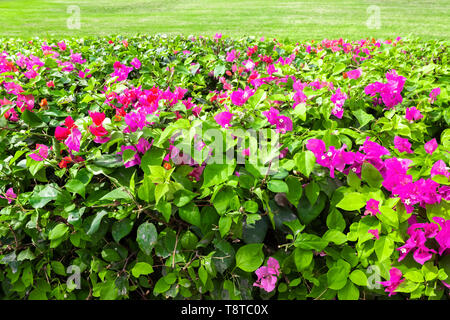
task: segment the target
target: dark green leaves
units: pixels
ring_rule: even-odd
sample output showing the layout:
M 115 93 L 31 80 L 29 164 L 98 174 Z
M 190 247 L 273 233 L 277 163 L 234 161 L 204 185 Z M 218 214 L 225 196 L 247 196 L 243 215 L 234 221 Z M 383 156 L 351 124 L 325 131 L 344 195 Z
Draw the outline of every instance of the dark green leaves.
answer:
M 157 232 L 156 228 L 152 223 L 146 222 L 145 222 L 138 227 L 136 240 L 139 246 L 139 247 L 145 254 L 150 255 L 152 250 L 156 243 L 158 235 Z

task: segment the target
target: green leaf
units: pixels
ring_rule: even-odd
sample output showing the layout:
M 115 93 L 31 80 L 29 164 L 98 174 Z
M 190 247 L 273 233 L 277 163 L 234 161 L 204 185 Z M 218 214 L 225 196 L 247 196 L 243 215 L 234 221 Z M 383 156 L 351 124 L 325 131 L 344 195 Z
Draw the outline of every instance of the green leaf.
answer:
M 140 166 L 146 175 L 150 175 L 150 171 L 149 166 L 161 166 L 166 152 L 164 149 L 158 148 L 154 146 L 152 146 L 152 148 L 146 152 L 144 156 L 141 158 L 141 162 Z
M 301 223 L 306 225 L 309 224 L 318 217 L 325 207 L 327 199 L 327 197 L 324 193 L 320 193 L 318 198 L 316 202 L 312 205 L 310 201 L 303 195 L 300 200 L 297 207 L 297 213 Z
M 302 174 L 308 178 L 314 167 L 316 160 L 314 155 L 311 151 L 307 150 L 306 151 L 296 154 L 294 157 L 295 162 L 298 169 Z
M 267 185 L 269 190 L 276 193 L 283 193 L 281 192 L 287 193 L 289 190 L 288 186 L 284 181 L 278 180 L 270 180 Z
M 357 119 L 360 125 L 359 128 L 363 127 L 367 124 L 374 119 L 374 115 L 373 117 L 372 115 L 367 113 L 361 109 L 357 109 L 357 110 L 352 111 L 353 114 Z
M 179 215 L 181 219 L 189 223 L 198 227 L 201 227 L 201 218 L 200 213 L 198 208 L 195 204 L 191 202 L 191 203 L 179 208 Z
M 291 204 L 295 206 L 297 206 L 303 192 L 302 183 L 296 178 L 290 176 L 286 178 L 286 182 L 288 186 L 289 192 L 286 193 L 286 197 Z
M 147 255 L 150 255 L 154 246 L 156 245 L 158 235 L 157 232 L 156 228 L 153 224 L 148 222 L 144 222 L 138 227 L 137 232 L 137 237 L 136 239 L 140 249 Z
M 310 203 L 313 205 L 315 204 L 320 192 L 320 186 L 316 183 L 313 181 L 306 186 L 305 191 L 306 196 Z
M 220 64 L 218 65 L 214 68 L 214 77 L 218 77 L 223 75 L 224 74 L 226 69 L 225 65 Z
M 101 222 L 104 216 L 108 214 L 108 212 L 104 210 L 103 210 L 99 212 L 98 212 L 93 220 L 89 229 L 87 232 L 88 235 L 91 235 L 95 233 L 99 229 L 100 225 Z
M 222 238 L 228 233 L 230 229 L 232 224 L 232 220 L 231 216 L 221 216 L 219 220 L 219 230 Z
M 118 243 L 120 240 L 131 232 L 134 222 L 128 218 L 126 218 L 120 221 L 116 221 L 112 226 L 112 235 L 114 240 Z
M 368 282 L 367 276 L 366 275 L 363 271 L 359 270 L 355 270 L 350 274 L 349 278 L 353 283 L 359 286 L 367 286 Z
M 378 240 L 375 241 L 375 251 L 378 258 L 378 261 L 381 262 L 385 260 L 390 258 L 394 250 L 394 242 L 390 238 L 385 236 L 381 236 Z
M 252 213 L 257 213 L 259 208 L 258 203 L 254 201 L 250 200 L 244 203 L 244 206 L 245 212 Z
M 62 276 L 66 276 L 66 273 L 64 265 L 61 262 L 57 261 L 51 261 L 51 266 L 53 271 L 57 274 Z
M 334 66 L 333 71 L 333 75 L 336 75 L 341 73 L 346 69 L 346 65 L 343 63 L 336 63 Z
M 378 170 L 371 164 L 367 162 L 363 162 L 361 174 L 362 180 L 368 183 L 370 187 L 375 188 L 380 188 L 383 180 L 383 178 Z
M 229 177 L 233 175 L 236 164 L 208 164 L 205 168 L 203 173 L 204 181 L 202 187 L 203 188 L 221 184 L 229 179 Z
M 347 211 L 352 211 L 357 210 L 365 206 L 366 204 L 365 198 L 363 194 L 355 192 L 348 192 L 350 193 L 345 193 L 343 199 L 335 206 L 342 209 L 343 209 Z
M 75 179 L 71 179 L 66 183 L 65 187 L 69 192 L 76 193 L 85 198 L 85 185 L 80 181 Z
M 358 289 L 351 281 L 347 281 L 347 283 L 343 288 L 338 291 L 338 296 L 339 300 L 358 300 L 359 298 L 360 293 Z
M 255 243 L 253 244 L 248 244 L 243 246 L 239 248 L 236 254 L 236 266 L 243 270 L 247 272 L 253 272 L 261 266 L 264 260 L 264 255 L 262 250 L 263 244 L 261 243 Z
M 50 184 L 48 184 L 41 190 L 36 193 L 36 187 L 29 201 L 32 207 L 37 209 L 42 208 L 51 201 L 56 199 L 58 195 L 60 192 L 54 185 Z
M 147 275 L 153 273 L 153 269 L 151 265 L 145 262 L 138 262 L 132 269 L 131 271 L 133 276 L 136 278 L 137 278 L 142 275 Z
M 329 230 L 324 234 L 322 238 L 327 241 L 329 242 L 333 242 L 338 245 L 340 245 L 346 242 L 347 242 L 347 236 L 338 230 L 332 229 L 330 230 Z
M 341 259 L 339 259 L 334 265 L 327 273 L 327 277 L 328 285 L 329 288 L 334 290 L 338 290 L 342 289 L 346 285 L 347 281 L 351 268 L 350 264 L 345 261 Z
M 295 248 L 294 253 L 293 251 L 294 257 L 294 261 L 298 272 L 308 268 L 311 264 L 313 258 L 313 254 L 312 250 L 306 250 L 299 248 Z
M 68 232 L 69 228 L 68 226 L 62 223 L 61 223 L 59 224 L 58 224 L 49 232 L 48 239 L 51 240 L 57 239 L 62 237 Z
M 182 189 L 175 192 L 174 197 L 173 203 L 178 207 L 181 207 L 187 205 L 193 199 L 197 196 L 197 194 L 188 190 Z
M 421 272 L 417 270 L 411 270 L 413 271 L 409 271 L 404 274 L 404 278 L 410 280 L 414 282 L 418 282 L 422 283 L 424 280 L 424 276 L 423 278 L 422 272 Z
M 117 188 L 103 196 L 100 200 L 108 200 L 115 201 L 121 199 L 131 201 L 132 199 L 131 193 L 126 191 L 125 187 L 120 187 L 122 188 Z
M 156 296 L 161 293 L 163 293 L 170 289 L 171 285 L 166 282 L 162 276 L 156 283 L 153 292 L 154 295 Z
M 352 171 L 349 171 L 349 173 L 347 176 L 347 184 L 353 188 L 358 189 L 360 188 L 361 182 L 360 178 Z
M 328 245 L 328 242 L 319 237 L 315 235 L 311 234 L 302 233 L 297 237 L 295 242 L 294 243 L 295 246 L 304 249 L 312 249 L 320 252 L 321 251 Z
M 35 112 L 28 111 L 30 110 L 25 109 L 21 116 L 21 119 L 32 128 L 37 128 L 45 126 L 45 122 L 44 124 L 42 120 Z

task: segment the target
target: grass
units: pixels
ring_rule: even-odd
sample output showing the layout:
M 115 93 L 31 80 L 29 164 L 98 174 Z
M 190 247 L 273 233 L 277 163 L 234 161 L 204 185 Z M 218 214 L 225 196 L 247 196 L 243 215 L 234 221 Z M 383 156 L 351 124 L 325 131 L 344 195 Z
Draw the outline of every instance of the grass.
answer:
M 365 37 L 388 38 L 411 35 L 427 39 L 450 39 L 450 0 L 310 0 L 306 1 L 272 0 L 186 0 L 182 1 L 178 0 L 75 0 L 71 1 L 59 0 L 0 0 L 0 36 L 10 36 L 27 38 L 37 36 L 52 37 L 117 34 L 130 34 L 143 33 L 147 34 L 164 33 L 171 34 L 175 33 L 212 35 L 218 32 L 233 36 L 249 35 L 296 39 L 309 39 L 338 38 L 357 39 Z M 81 29 L 68 29 L 66 20 L 72 16 L 66 11 L 71 4 L 80 7 Z M 373 5 L 379 6 L 381 26 L 377 29 L 368 27 L 366 23 L 370 16 L 367 9 Z

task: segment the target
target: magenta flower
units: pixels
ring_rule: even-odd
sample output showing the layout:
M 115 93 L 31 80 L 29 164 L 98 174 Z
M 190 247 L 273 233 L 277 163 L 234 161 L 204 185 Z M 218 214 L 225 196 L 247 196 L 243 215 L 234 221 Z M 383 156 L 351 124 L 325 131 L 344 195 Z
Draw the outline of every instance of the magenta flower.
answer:
M 224 128 L 228 128 L 230 126 L 230 122 L 233 116 L 233 114 L 227 111 L 225 111 L 216 115 L 214 118 L 218 124 Z
M 369 215 L 367 214 L 374 215 L 375 215 L 380 213 L 379 208 L 379 201 L 375 200 L 376 199 L 371 199 L 367 201 L 365 209 L 364 215 Z
M 386 75 L 387 83 L 382 83 L 378 82 L 372 83 L 364 88 L 365 94 L 374 97 L 379 93 L 382 101 L 389 110 L 394 107 L 403 101 L 401 94 L 406 78 L 399 76 L 395 70 L 390 70 Z
M 357 78 L 361 77 L 362 72 L 361 69 L 356 69 L 346 72 L 348 78 L 351 79 L 359 79 Z
M 433 177 L 436 175 L 442 175 L 447 177 L 448 178 L 450 177 L 450 173 L 448 168 L 443 160 L 437 160 L 432 167 L 431 172 L 431 177 Z
M 17 195 L 14 193 L 13 188 L 10 188 L 6 191 L 5 196 L 0 195 L 0 198 L 7 199 L 9 204 L 15 199 L 17 198 Z
M 133 58 L 131 62 L 129 63 L 136 69 L 140 69 L 141 65 L 141 63 L 139 59 L 137 58 Z
M 279 268 L 279 264 L 277 260 L 271 257 L 267 260 L 267 266 L 263 266 L 257 269 L 255 272 L 258 278 L 256 282 L 253 285 L 261 288 L 268 292 L 272 291 L 276 288 L 277 277 L 280 273 Z
M 313 139 L 309 139 L 306 145 L 307 149 L 313 152 L 316 158 L 317 163 L 322 166 L 329 168 L 330 172 L 330 177 L 334 178 L 334 171 L 335 169 L 341 172 L 343 172 L 346 165 L 350 165 L 354 163 L 355 159 L 355 153 L 343 151 L 348 147 L 344 144 L 341 149 L 337 149 L 331 145 L 326 153 L 325 146 L 322 140 Z
M 238 90 L 231 93 L 230 95 L 231 101 L 234 105 L 241 106 L 245 104 L 250 97 L 254 94 L 255 90 L 248 87 L 246 87 L 245 90 L 241 89 L 238 89 Z
M 279 114 L 279 110 L 275 108 L 271 107 L 269 111 L 263 111 L 262 114 L 267 117 L 268 122 L 272 125 L 274 125 L 277 123 L 277 119 Z
M 439 255 L 441 255 L 448 249 L 450 249 L 450 220 L 446 220 L 440 217 L 434 217 L 433 220 L 439 224 L 441 228 L 441 230 L 436 234 L 435 238 L 438 243 L 440 247 L 438 251 Z
M 76 127 L 72 129 L 72 133 L 68 136 L 64 143 L 70 151 L 74 151 L 79 152 L 82 135 L 78 128 L 76 128 Z
M 293 127 L 293 125 L 292 121 L 289 117 L 281 115 L 283 116 L 277 116 L 276 131 L 276 132 L 281 133 L 285 133 L 288 131 L 292 131 Z
M 151 144 L 148 140 L 147 140 L 143 138 L 140 138 L 136 146 L 137 151 L 142 154 L 145 154 L 151 147 L 153 142 L 153 140 Z
M 412 123 L 423 118 L 423 116 L 420 112 L 416 107 L 412 107 L 410 108 L 406 108 L 405 118 L 411 123 Z
M 136 147 L 132 146 L 126 146 L 122 145 L 121 147 L 121 151 L 116 153 L 119 155 L 122 155 L 125 150 L 129 149 L 135 151 L 136 151 L 136 153 L 132 159 L 124 163 L 124 165 L 126 168 L 131 167 L 136 165 L 140 165 L 141 161 L 141 159 L 138 154 L 137 151 Z
M 378 241 L 379 238 L 379 230 L 377 229 L 369 229 L 368 232 L 369 233 L 373 235 Z
M 398 269 L 394 267 L 390 269 L 389 274 L 390 272 L 390 277 L 388 281 L 378 282 L 382 285 L 386 287 L 386 288 L 385 292 L 389 292 L 389 296 L 394 295 L 397 293 L 395 291 L 400 284 L 405 280 L 400 278 L 402 278 L 402 272 Z
M 33 153 L 29 155 L 29 157 L 36 161 L 42 161 L 45 159 L 47 159 L 48 155 L 49 148 L 46 145 L 38 144 L 36 146 L 36 151 Z M 38 151 L 38 153 L 35 152 Z
M 60 50 L 65 51 L 66 49 L 66 45 L 64 41 L 57 43 L 58 46 Z
M 415 261 L 423 265 L 427 261 L 431 259 L 432 253 L 436 253 L 434 250 L 430 249 L 425 246 L 426 238 L 425 232 L 422 230 L 414 230 L 410 232 L 411 236 L 402 247 L 396 248 L 400 253 L 398 261 L 402 261 L 408 254 L 409 252 L 413 251 L 413 257 Z
M 232 50 L 228 52 L 227 51 L 226 61 L 228 62 L 232 62 L 239 57 L 239 53 L 236 54 L 236 50 L 234 49 Z
M 436 88 L 435 88 L 430 92 L 429 99 L 430 104 L 434 103 L 436 99 L 436 98 L 440 93 L 441 91 L 439 87 L 438 87 Z
M 435 138 L 433 138 L 433 139 L 424 144 L 425 151 L 431 155 L 437 148 L 438 146 L 437 142 Z
M 406 152 L 409 153 L 413 153 L 413 151 L 411 149 L 411 144 L 408 140 L 407 138 L 402 138 L 398 136 L 395 136 L 394 139 L 394 145 L 400 153 Z
M 333 115 L 340 119 L 342 118 L 343 114 L 343 106 L 345 102 L 348 97 L 347 96 L 344 92 L 343 93 L 339 87 L 331 97 L 331 100 L 334 104 L 335 105 L 331 112 Z

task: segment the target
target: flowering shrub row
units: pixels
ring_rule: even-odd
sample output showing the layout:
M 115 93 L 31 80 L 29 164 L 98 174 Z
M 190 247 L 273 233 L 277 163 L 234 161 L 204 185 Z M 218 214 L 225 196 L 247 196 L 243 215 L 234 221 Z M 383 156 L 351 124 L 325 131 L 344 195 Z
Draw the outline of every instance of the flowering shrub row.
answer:
M 7 39 L 0 40 L 0 294 L 5 299 L 350 299 L 448 299 L 450 280 L 450 129 L 448 43 L 440 41 L 362 39 L 358 41 L 328 40 L 297 43 L 272 39 L 245 38 L 237 40 L 217 34 L 214 38 L 147 36 L 28 41 Z

